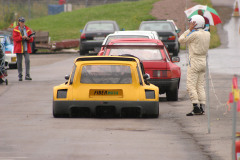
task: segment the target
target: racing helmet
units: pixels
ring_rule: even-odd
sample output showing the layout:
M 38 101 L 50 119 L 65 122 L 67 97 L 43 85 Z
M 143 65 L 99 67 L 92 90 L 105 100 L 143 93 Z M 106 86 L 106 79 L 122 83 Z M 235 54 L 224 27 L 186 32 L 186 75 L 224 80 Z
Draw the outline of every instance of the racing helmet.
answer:
M 194 27 L 195 29 L 204 28 L 205 24 L 205 22 L 204 18 L 200 15 L 195 15 L 191 17 L 190 22 L 194 22 L 195 21 L 197 25 Z

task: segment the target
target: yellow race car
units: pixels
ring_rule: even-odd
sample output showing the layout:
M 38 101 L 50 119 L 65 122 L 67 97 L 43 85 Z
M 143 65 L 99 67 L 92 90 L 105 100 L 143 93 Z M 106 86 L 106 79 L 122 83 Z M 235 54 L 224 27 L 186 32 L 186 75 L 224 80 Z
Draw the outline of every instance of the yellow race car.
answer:
M 53 115 L 55 118 L 60 117 L 123 117 L 148 117 L 157 118 L 159 115 L 159 88 L 147 82 L 148 74 L 144 74 L 144 70 L 141 63 L 138 58 L 127 56 L 86 56 L 77 58 L 75 60 L 72 72 L 70 76 L 66 76 L 67 82 L 53 88 Z

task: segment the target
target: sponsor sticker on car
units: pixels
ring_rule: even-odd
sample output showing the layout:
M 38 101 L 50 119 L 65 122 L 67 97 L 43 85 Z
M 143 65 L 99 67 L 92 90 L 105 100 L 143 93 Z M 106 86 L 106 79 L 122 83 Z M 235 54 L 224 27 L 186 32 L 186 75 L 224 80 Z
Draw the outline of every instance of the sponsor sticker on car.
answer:
M 123 95 L 123 94 L 122 90 L 118 89 L 111 90 L 103 89 L 91 89 L 89 93 L 89 97 L 104 96 L 104 97 L 107 96 L 122 97 Z

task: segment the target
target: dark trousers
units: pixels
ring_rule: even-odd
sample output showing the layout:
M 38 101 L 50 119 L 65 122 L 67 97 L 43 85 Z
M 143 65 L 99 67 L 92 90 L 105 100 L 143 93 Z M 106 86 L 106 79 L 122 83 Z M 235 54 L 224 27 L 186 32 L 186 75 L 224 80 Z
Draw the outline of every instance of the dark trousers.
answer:
M 22 76 L 22 61 L 23 55 L 25 60 L 26 75 L 26 76 L 30 76 L 30 62 L 29 53 L 25 52 L 23 53 L 19 53 L 15 54 L 17 55 L 17 63 L 18 73 L 18 77 L 21 78 Z

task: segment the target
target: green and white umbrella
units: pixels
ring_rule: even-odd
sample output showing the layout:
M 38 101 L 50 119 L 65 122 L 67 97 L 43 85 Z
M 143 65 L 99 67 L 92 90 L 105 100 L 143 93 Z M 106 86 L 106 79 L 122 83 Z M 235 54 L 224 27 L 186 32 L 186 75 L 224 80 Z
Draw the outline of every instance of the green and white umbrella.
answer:
M 202 10 L 204 14 L 202 15 L 208 18 L 209 20 L 210 25 L 216 25 L 220 23 L 222 23 L 220 18 L 217 12 L 212 8 L 205 5 L 196 5 L 184 11 L 188 19 L 189 19 L 194 15 L 198 15 L 198 10 Z

